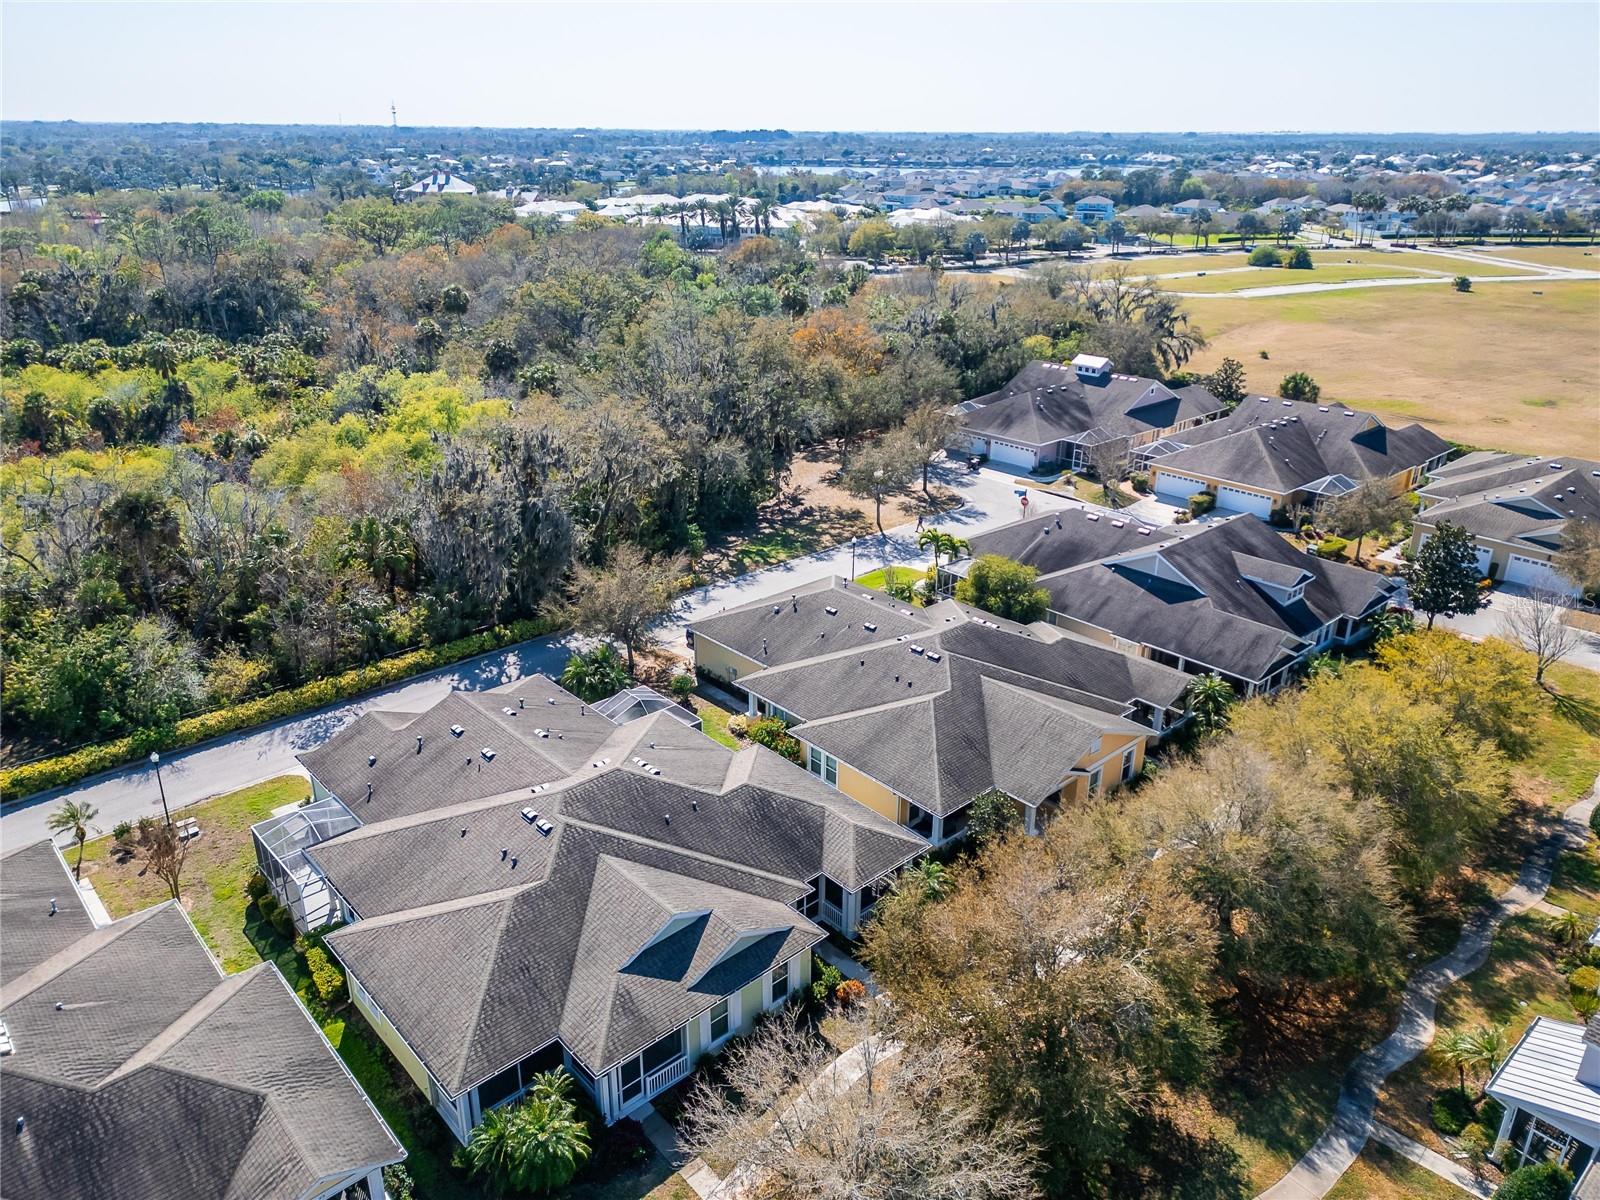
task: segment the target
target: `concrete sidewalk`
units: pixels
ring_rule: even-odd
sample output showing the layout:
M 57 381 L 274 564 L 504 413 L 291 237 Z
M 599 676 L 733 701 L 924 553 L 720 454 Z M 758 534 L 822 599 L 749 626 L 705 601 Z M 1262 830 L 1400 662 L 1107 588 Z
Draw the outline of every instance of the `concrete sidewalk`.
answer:
M 1382 1122 L 1375 1122 L 1372 1131 L 1372 1139 L 1383 1144 L 1403 1157 L 1466 1192 L 1483 1200 L 1491 1200 L 1495 1189 L 1490 1184 L 1478 1178 L 1465 1166 L 1432 1150 Z

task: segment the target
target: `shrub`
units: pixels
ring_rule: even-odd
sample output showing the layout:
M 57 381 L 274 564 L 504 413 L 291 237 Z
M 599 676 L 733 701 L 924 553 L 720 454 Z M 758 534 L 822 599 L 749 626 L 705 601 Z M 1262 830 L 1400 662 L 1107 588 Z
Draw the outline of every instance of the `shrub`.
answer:
M 389 1200 L 414 1200 L 414 1183 L 409 1172 L 403 1163 L 394 1163 L 384 1168 L 382 1174 L 384 1188 Z
M 1600 1009 L 1600 995 L 1586 992 L 1573 992 L 1570 998 L 1571 1005 L 1580 1019 L 1586 1022 L 1593 1018 Z
M 1575 993 L 1595 993 L 1600 992 L 1600 970 L 1592 966 L 1583 966 L 1569 974 L 1568 981 L 1571 990 Z
M 1351 544 L 1348 539 L 1336 536 L 1331 536 L 1322 540 L 1316 547 L 1319 556 L 1326 557 L 1336 557 Z
M 1491 1097 L 1486 1097 L 1477 1105 L 1476 1123 L 1488 1131 L 1492 1142 L 1493 1134 L 1498 1130 L 1504 1115 L 1504 1106 L 1497 1100 Z
M 826 1005 L 844 981 L 844 975 L 837 967 L 814 956 L 814 977 L 811 989 L 814 1001 L 819 1005 Z
M 1306 372 L 1294 372 L 1284 377 L 1280 384 L 1279 397 L 1296 401 L 1315 402 L 1320 396 L 1320 386 Z
M 189 746 L 243 729 L 271 722 L 387 687 L 417 674 L 541 636 L 560 626 L 550 619 L 528 619 L 501 626 L 451 642 L 409 652 L 227 708 L 179 720 L 172 727 L 148 730 L 0 772 L 0 799 L 15 799 L 46 789 L 70 784 L 142 758 L 152 750 L 165 751 Z
M 1468 1124 L 1462 1129 L 1460 1137 L 1466 1148 L 1471 1152 L 1481 1155 L 1486 1154 L 1492 1145 L 1493 1133 L 1482 1122 L 1475 1121 Z
M 345 979 L 344 974 L 321 946 L 314 946 L 305 953 L 305 961 L 317 993 L 324 1003 L 334 1004 L 344 997 Z
M 1276 250 L 1269 246 L 1261 245 L 1252 250 L 1247 261 L 1250 266 L 1261 267 L 1277 267 L 1281 265 L 1282 260 Z
M 1552 1163 L 1540 1163 L 1522 1167 L 1508 1174 L 1494 1194 L 1494 1200 L 1567 1200 L 1574 1182 L 1572 1174 L 1564 1168 Z
M 1297 247 L 1290 255 L 1286 263 L 1287 269 L 1302 270 L 1312 270 L 1314 265 L 1309 251 L 1304 247 Z
M 984 844 L 1018 827 L 1020 823 L 1016 803 L 1011 797 L 997 789 L 989 789 L 974 799 L 969 813 L 968 832 L 975 842 Z
M 1452 1088 L 1434 1095 L 1431 1105 L 1431 1119 L 1435 1128 L 1448 1135 L 1458 1135 L 1474 1119 L 1472 1100 L 1468 1093 L 1459 1088 Z
M 673 697 L 681 703 L 686 702 L 695 689 L 695 681 L 692 675 L 680 673 L 673 676 L 669 684 L 669 691 Z
M 1209 492 L 1200 492 L 1189 497 L 1189 509 L 1191 516 L 1197 517 L 1213 510 L 1216 504 L 1216 496 Z
M 292 939 L 294 934 L 294 927 L 292 913 L 287 908 L 279 907 L 271 915 L 270 922 L 275 932 L 280 936 L 286 939 Z
M 1470 292 L 1472 288 L 1472 282 L 1469 277 L 1462 275 L 1454 278 L 1453 283 L 1454 289 L 1459 292 L 1464 293 Z
M 112 832 L 113 842 L 119 842 L 123 841 L 131 836 L 133 831 L 133 827 L 131 823 L 127 821 L 121 821 L 114 826 Z
M 750 719 L 747 714 L 736 714 L 729 718 L 727 725 L 728 732 L 736 737 L 743 738 L 749 735 Z
M 853 1008 L 859 1004 L 866 998 L 867 992 L 865 984 L 859 980 L 851 978 L 842 980 L 834 991 L 835 998 L 844 1008 Z
M 749 739 L 798 764 L 803 762 L 803 749 L 801 743 L 787 732 L 788 727 L 782 720 L 772 717 L 765 717 L 749 723 L 748 733 Z
M 1129 475 L 1129 482 L 1135 492 L 1142 495 L 1150 492 L 1151 485 L 1148 473 L 1136 472 Z
M 282 906 L 276 896 L 269 891 L 255 898 L 258 910 L 263 919 L 270 921 Z
M 260 871 L 252 873 L 248 879 L 245 888 L 249 897 L 257 902 L 270 893 L 270 885 L 267 879 Z

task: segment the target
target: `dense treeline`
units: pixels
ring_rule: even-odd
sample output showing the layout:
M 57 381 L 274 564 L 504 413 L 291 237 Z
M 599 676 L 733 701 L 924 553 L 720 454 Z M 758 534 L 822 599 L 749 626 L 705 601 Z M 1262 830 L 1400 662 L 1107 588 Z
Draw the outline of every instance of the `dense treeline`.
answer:
M 996 387 L 1034 353 L 1103 350 L 1131 370 L 1175 369 L 1196 343 L 1173 303 L 1153 288 L 1118 278 L 1104 291 L 1062 274 L 997 291 L 925 272 L 884 281 L 833 265 L 798 236 L 746 236 L 719 257 L 690 254 L 671 235 L 586 216 L 569 225 L 515 223 L 503 201 L 289 198 L 269 190 L 231 199 L 174 192 L 106 197 L 97 225 L 63 218 L 55 207 L 7 223 L 0 255 L 3 471 L 6 696 L 23 729 L 62 742 L 117 735 L 531 611 L 559 591 L 573 562 L 603 564 L 619 540 L 658 554 L 698 550 L 776 493 L 798 445 L 839 437 L 848 459 L 908 417 Z M 937 450 L 938 422 L 914 449 L 897 437 L 895 453 Z
M 1031 1127 L 1045 1196 L 1243 1196 L 1255 1193 L 1229 1135 L 1230 1098 L 1266 1090 L 1283 1066 L 1298 1064 L 1361 1020 L 1387 1012 L 1421 924 L 1451 913 L 1512 807 L 1513 767 L 1528 756 L 1542 708 L 1529 656 L 1499 641 L 1473 642 L 1429 630 L 1391 636 L 1369 664 L 1320 667 L 1303 688 L 1235 710 L 1230 731 L 1215 732 L 1139 787 L 1052 822 L 1040 839 L 981 828 L 975 854 L 908 874 L 866 930 L 866 958 L 895 1001 L 890 1018 L 907 1045 L 956 1046 L 977 1065 L 970 1084 L 993 1118 Z

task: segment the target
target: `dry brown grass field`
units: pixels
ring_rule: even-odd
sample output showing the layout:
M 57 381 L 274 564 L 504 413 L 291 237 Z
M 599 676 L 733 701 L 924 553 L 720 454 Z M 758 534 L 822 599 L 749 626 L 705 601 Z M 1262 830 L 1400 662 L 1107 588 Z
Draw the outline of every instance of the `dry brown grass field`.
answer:
M 1210 341 L 1187 369 L 1208 372 L 1226 355 L 1243 362 L 1251 391 L 1273 392 L 1284 375 L 1304 370 L 1321 384 L 1323 398 L 1373 410 L 1397 420 L 1422 421 L 1450 440 L 1535 453 L 1564 453 L 1600 457 L 1600 281 L 1485 284 L 1464 295 L 1446 287 L 1385 287 L 1259 298 L 1194 298 L 1183 301 L 1192 321 Z

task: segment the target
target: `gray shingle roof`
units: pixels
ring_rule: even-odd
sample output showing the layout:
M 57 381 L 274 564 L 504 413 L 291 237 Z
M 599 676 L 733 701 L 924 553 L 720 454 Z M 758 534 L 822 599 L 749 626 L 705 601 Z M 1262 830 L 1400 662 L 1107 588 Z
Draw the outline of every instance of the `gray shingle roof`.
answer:
M 1342 475 L 1355 482 L 1392 477 L 1448 452 L 1449 444 L 1419 424 L 1389 429 L 1372 413 L 1263 397 L 1247 397 L 1233 412 L 1216 421 L 1172 434 L 1167 440 L 1188 447 L 1154 459 L 1156 466 L 1282 494 L 1304 489 L 1332 475 Z
M 0 1005 L 14 1049 L 0 1064 L 0 1108 L 10 1141 L 5 1157 L 5 1195 L 21 1200 L 94 1195 L 120 1200 L 292 1198 L 318 1194 L 339 1176 L 399 1160 L 404 1154 L 271 963 L 224 978 L 179 908 L 170 902 L 84 934 L 5 982 Z M 8 870 L 21 852 L 5 859 Z
M 835 650 L 870 644 L 887 637 L 920 632 L 927 624 L 917 611 L 883 594 L 829 576 L 796 588 L 791 595 L 756 601 L 693 622 L 695 638 L 706 637 L 752 660 L 773 666 Z
M 1067 509 L 1043 518 L 1026 519 L 969 538 L 969 556 L 996 554 L 1033 567 L 1043 576 L 1110 556 L 1154 544 L 1177 535 L 1177 529 L 1151 529 L 1135 519 L 1124 519 L 1091 509 Z
M 1183 422 L 1220 413 L 1223 404 L 1202 387 L 1191 385 L 1177 392 L 1154 380 L 1114 374 L 1099 382 L 1081 380 L 1073 369 L 1037 360 L 1029 364 L 1002 389 L 968 402 L 969 408 L 960 418 L 967 431 L 1041 447 L 1064 440 L 1090 444 L 1167 429 Z
M 363 920 L 331 934 L 329 943 L 444 1086 L 456 1094 L 558 1038 L 595 1073 L 676 1027 L 728 992 L 824 936 L 790 907 L 821 872 L 854 891 L 925 851 L 926 843 L 761 747 L 733 753 L 660 712 L 618 729 L 576 773 L 536 793 L 528 786 L 378 822 L 324 842 L 308 852 Z M 663 895 L 692 896 L 709 917 L 627 966 L 656 927 L 643 915 L 660 910 Z M 706 976 L 711 962 L 749 928 L 776 928 L 781 917 L 788 932 L 762 939 Z M 521 815 L 532 807 L 552 826 L 546 835 Z
M 1247 680 L 1263 680 L 1281 663 L 1293 638 L 1303 637 L 1343 615 L 1363 616 L 1393 594 L 1397 585 L 1387 577 L 1301 553 L 1256 518 L 1243 516 L 1208 525 L 1152 547 L 1145 555 L 1123 555 L 1040 579 L 1040 584 L 1051 592 L 1051 609 L 1124 638 L 1174 653 Z M 1243 577 L 1237 555 L 1243 554 L 1255 573 L 1264 571 L 1261 561 L 1311 573 L 1301 600 L 1286 605 Z
M 1570 519 L 1600 521 L 1600 463 L 1572 458 L 1530 460 L 1498 455 L 1481 458 L 1474 456 L 1447 465 L 1453 469 L 1430 480 L 1421 493 L 1433 501 L 1417 518 L 1417 524 L 1428 527 L 1447 521 L 1466 528 L 1475 536 L 1522 544 L 1529 550 L 1548 551 L 1561 547 L 1563 526 Z
M 63 864 L 50 841 L 40 841 L 8 851 L 0 860 L 0 926 L 5 932 L 0 941 L 0 984 L 7 984 L 93 930 L 93 924 L 71 879 L 64 876 Z M 51 914 L 51 901 L 56 900 L 57 912 Z

